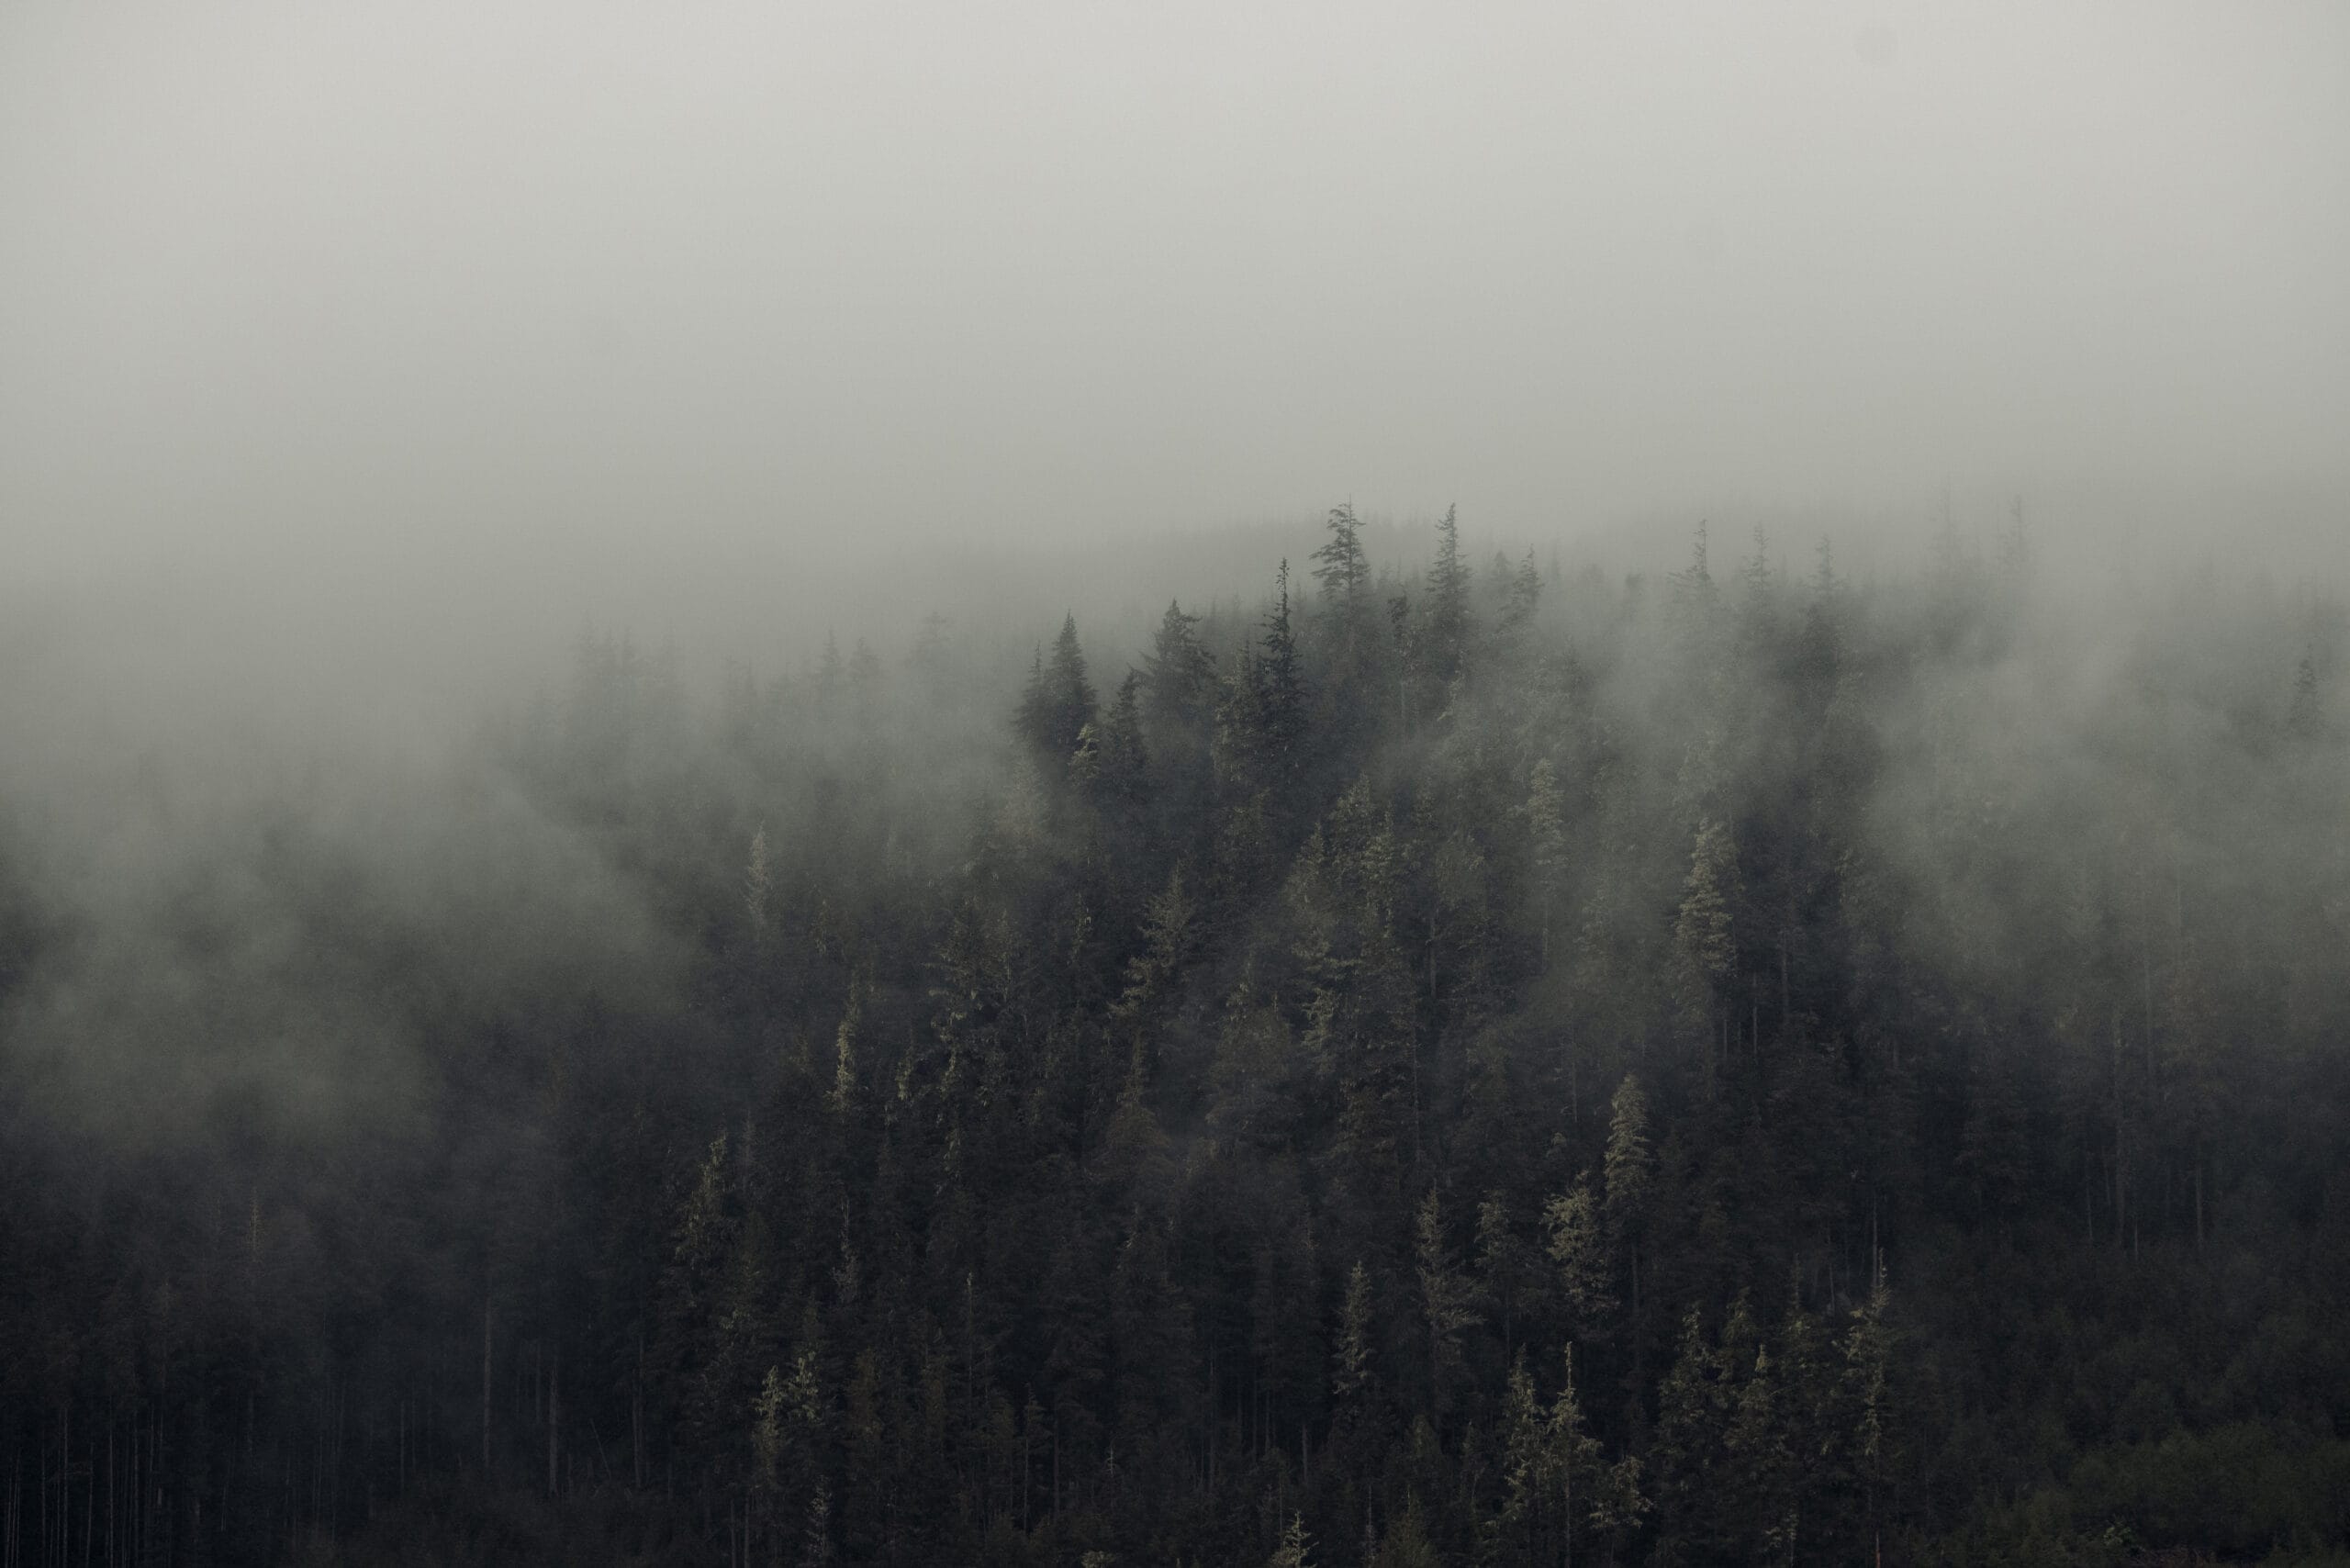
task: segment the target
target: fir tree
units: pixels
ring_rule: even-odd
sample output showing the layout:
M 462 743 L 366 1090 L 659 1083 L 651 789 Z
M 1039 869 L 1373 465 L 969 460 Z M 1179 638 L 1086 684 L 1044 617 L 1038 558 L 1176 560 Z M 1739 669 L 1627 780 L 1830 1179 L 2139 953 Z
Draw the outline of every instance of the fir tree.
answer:
M 1570 1192 L 1550 1198 L 1544 1211 L 1547 1243 L 1561 1299 L 1569 1310 L 1571 1332 L 1590 1333 L 1614 1307 L 1608 1282 L 1607 1238 L 1603 1227 L 1601 1208 L 1586 1177 L 1579 1178 Z
M 1254 665 L 1261 695 L 1257 704 L 1263 745 L 1273 777 L 1285 778 L 1294 775 L 1300 767 L 1299 745 L 1304 732 L 1306 697 L 1303 666 L 1291 619 L 1288 565 L 1282 560 L 1277 576 L 1275 602 L 1264 623 L 1261 657 Z
M 1450 506 L 1437 525 L 1438 547 L 1436 559 L 1427 575 L 1427 651 L 1428 674 L 1440 685 L 1449 683 L 1459 672 L 1469 632 L 1469 570 L 1460 554 L 1456 509 Z
M 1341 1404 L 1368 1398 L 1375 1383 L 1370 1280 L 1363 1262 L 1358 1259 L 1348 1273 L 1341 1305 L 1338 1340 L 1334 1354 L 1333 1397 Z
M 1120 684 L 1110 711 L 1098 728 L 1099 756 L 1097 784 L 1103 795 L 1112 801 L 1129 801 L 1138 798 L 1147 782 L 1148 761 L 1142 729 L 1139 702 L 1140 675 L 1130 669 Z
M 1528 825 L 1535 895 L 1540 913 L 1540 950 L 1545 966 L 1550 961 L 1554 904 L 1566 869 L 1567 847 L 1562 799 L 1550 758 L 1539 758 L 1530 772 L 1528 797 L 1524 809 Z
M 1314 576 L 1319 584 L 1323 600 L 1341 613 L 1349 613 L 1369 588 L 1369 564 L 1360 540 L 1360 526 L 1349 502 L 1332 509 L 1325 523 L 1332 537 L 1314 552 Z
M 1461 1334 L 1477 1320 L 1471 1305 L 1474 1289 L 1455 1267 L 1444 1238 L 1438 1196 L 1432 1188 L 1424 1197 L 1417 1213 L 1415 1228 L 1415 1257 L 1428 1348 L 1427 1372 L 1431 1418 L 1441 1421 L 1449 1405 L 1451 1387 L 1461 1367 Z
M 1691 866 L 1674 928 L 1679 992 L 1685 1014 L 1694 1019 L 1711 1019 L 1721 987 L 1728 981 L 1735 951 L 1731 939 L 1729 894 L 1736 881 L 1736 864 L 1728 831 L 1721 823 L 1709 819 L 1700 823 L 1692 853 Z
M 1097 705 L 1072 616 L 1066 617 L 1044 671 L 1046 752 L 1065 758 L 1076 748 L 1080 733 L 1096 718 Z
M 1153 737 L 1204 734 L 1211 714 L 1215 679 L 1214 660 L 1198 640 L 1196 629 L 1201 617 L 1182 611 L 1178 603 L 1170 599 L 1142 669 L 1143 718 Z
M 1304 1528 L 1302 1515 L 1292 1512 L 1282 1530 L 1280 1545 L 1267 1562 L 1266 1568 L 1312 1568 L 1311 1551 L 1311 1539 Z

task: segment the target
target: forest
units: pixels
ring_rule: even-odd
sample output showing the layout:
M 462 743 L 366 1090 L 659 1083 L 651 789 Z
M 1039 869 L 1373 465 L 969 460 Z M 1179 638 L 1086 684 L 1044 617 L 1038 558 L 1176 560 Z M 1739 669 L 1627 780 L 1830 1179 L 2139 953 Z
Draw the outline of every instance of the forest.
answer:
M 131 767 L 62 801 L 25 788 L 0 810 L 0 1568 L 273 1562 L 1572 1568 L 1581 1565 L 2350 1563 L 2350 626 L 2335 585 L 2151 557 L 2055 572 L 2021 525 L 1932 533 L 1909 568 L 1846 576 L 1830 543 L 1693 531 L 1669 574 L 1527 550 L 1475 558 L 1449 511 L 1389 557 L 1341 505 L 1300 560 L 1265 559 L 1248 602 L 1168 603 L 1154 626 L 1070 614 L 1010 629 L 930 620 L 909 647 L 845 628 L 804 666 L 700 684 L 621 629 L 583 633 L 563 678 L 509 702 L 429 765 L 218 757 L 234 790 Z

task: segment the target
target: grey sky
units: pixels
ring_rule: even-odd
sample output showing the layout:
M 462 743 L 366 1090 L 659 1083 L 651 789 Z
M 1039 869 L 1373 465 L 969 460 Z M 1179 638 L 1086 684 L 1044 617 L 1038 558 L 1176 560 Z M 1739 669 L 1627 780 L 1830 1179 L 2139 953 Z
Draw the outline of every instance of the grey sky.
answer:
M 455 543 L 485 530 L 524 555 L 572 533 L 704 543 L 840 529 L 855 539 L 1053 533 L 1306 514 L 1346 494 L 1400 515 L 1459 499 L 1465 518 L 1528 532 L 1731 491 L 1771 501 L 1914 499 L 1945 480 L 2002 491 L 2089 484 L 2350 489 L 2350 6 L 2268 5 L 1267 6 L 501 5 L 73 6 L 18 0 L 0 10 L 0 569 L 36 577 L 187 557 L 229 541 L 287 553 Z

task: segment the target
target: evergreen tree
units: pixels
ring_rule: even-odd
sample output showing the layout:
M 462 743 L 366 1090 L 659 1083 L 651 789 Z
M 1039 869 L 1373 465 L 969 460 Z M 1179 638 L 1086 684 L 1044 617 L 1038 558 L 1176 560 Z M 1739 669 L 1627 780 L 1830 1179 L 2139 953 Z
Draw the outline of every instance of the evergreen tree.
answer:
M 1710 1025 L 1717 1012 L 1720 991 L 1729 979 L 1735 950 L 1732 943 L 1729 896 L 1736 880 L 1736 863 L 1727 828 L 1709 819 L 1700 823 L 1693 850 L 1689 874 L 1674 928 L 1678 991 L 1685 1017 Z
M 1044 670 L 1043 751 L 1064 759 L 1074 751 L 1083 729 L 1096 718 L 1097 705 L 1071 615 L 1067 617 Z
M 1625 1074 L 1612 1098 L 1610 1126 L 1604 1167 L 1604 1214 L 1611 1232 L 1620 1238 L 1635 1235 L 1646 1208 L 1654 1177 L 1654 1159 L 1648 1137 L 1648 1100 L 1636 1074 Z
M 1289 563 L 1283 558 L 1277 570 L 1275 604 L 1265 621 L 1262 666 L 1270 711 L 1280 716 L 1276 722 L 1289 726 L 1281 732 L 1292 742 L 1304 715 L 1304 673 L 1291 618 Z
M 1166 744 L 1168 738 L 1186 735 L 1203 736 L 1212 712 L 1215 678 L 1214 660 L 1197 638 L 1199 616 L 1182 611 L 1177 602 L 1170 599 L 1142 669 L 1142 711 L 1147 729 L 1156 743 Z
M 1579 1178 L 1570 1192 L 1550 1198 L 1543 1215 L 1550 1251 L 1561 1300 L 1568 1309 L 1571 1334 L 1590 1334 L 1612 1310 L 1607 1240 L 1602 1226 L 1602 1213 L 1587 1178 Z
M 1542 577 L 1536 565 L 1533 552 L 1530 548 L 1516 567 L 1505 567 L 1503 577 L 1502 609 L 1497 629 L 1508 636 L 1523 632 L 1530 624 L 1539 608 L 1542 588 Z
M 1551 958 L 1553 910 L 1568 863 L 1562 797 L 1550 758 L 1538 758 L 1530 772 L 1528 794 L 1524 809 L 1528 823 L 1535 896 L 1539 912 L 1541 956 L 1546 966 Z
M 1147 781 L 1148 759 L 1143 736 L 1139 700 L 1140 675 L 1131 669 L 1120 684 L 1111 710 L 1099 727 L 1097 785 L 1107 800 L 1130 802 L 1139 797 Z
M 1606 1529 L 1617 1515 L 1638 1517 L 1637 1468 L 1628 1473 L 1609 1473 L 1600 1466 L 1601 1444 L 1586 1433 L 1575 1383 L 1573 1348 L 1572 1342 L 1562 1350 L 1563 1372 L 1561 1386 L 1549 1412 L 1545 1439 L 1545 1471 L 1559 1489 L 1561 1506 L 1559 1533 L 1563 1568 L 1572 1568 L 1578 1534 L 1587 1523 Z
M 1429 1417 L 1440 1424 L 1449 1406 L 1452 1388 L 1462 1370 L 1461 1334 L 1477 1320 L 1472 1306 L 1473 1286 L 1455 1267 L 1444 1238 L 1438 1196 L 1432 1188 L 1423 1198 L 1415 1224 L 1415 1256 L 1427 1340 Z
M 1304 1527 L 1302 1515 L 1292 1512 L 1282 1530 L 1280 1545 L 1267 1562 L 1266 1568 L 1312 1568 L 1311 1540 Z
M 1469 569 L 1460 554 L 1456 509 L 1450 506 L 1437 525 L 1438 542 L 1437 556 L 1427 575 L 1426 653 L 1427 675 L 1441 686 L 1451 681 L 1460 670 L 1469 633 Z
M 1313 559 L 1317 563 L 1314 570 L 1324 602 L 1343 616 L 1352 614 L 1352 609 L 1370 588 L 1369 562 L 1360 541 L 1360 528 L 1350 502 L 1332 509 L 1325 523 L 1332 537 L 1314 552 Z
M 1376 1383 L 1370 1279 L 1363 1262 L 1358 1259 L 1349 1271 L 1342 1301 L 1338 1338 L 1335 1352 L 1332 1389 L 1334 1400 L 1342 1406 L 1369 1398 Z

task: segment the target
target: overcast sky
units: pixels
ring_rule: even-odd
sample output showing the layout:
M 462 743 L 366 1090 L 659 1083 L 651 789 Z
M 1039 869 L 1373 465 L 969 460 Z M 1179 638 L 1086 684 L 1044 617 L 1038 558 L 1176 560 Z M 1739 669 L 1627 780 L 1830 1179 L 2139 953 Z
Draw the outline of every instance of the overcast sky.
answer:
M 1459 500 L 1464 518 L 1526 532 L 1730 492 L 1774 503 L 1900 504 L 1948 483 L 2000 493 L 2095 484 L 2350 494 L 2350 6 L 2323 4 L 1478 6 L 698 4 L 68 5 L 14 0 L 0 8 L 0 566 L 23 581 L 253 545 L 282 553 L 408 549 L 463 566 L 458 540 L 672 539 L 676 550 L 750 537 L 990 538 L 1309 515 L 1344 495 L 1399 516 Z

